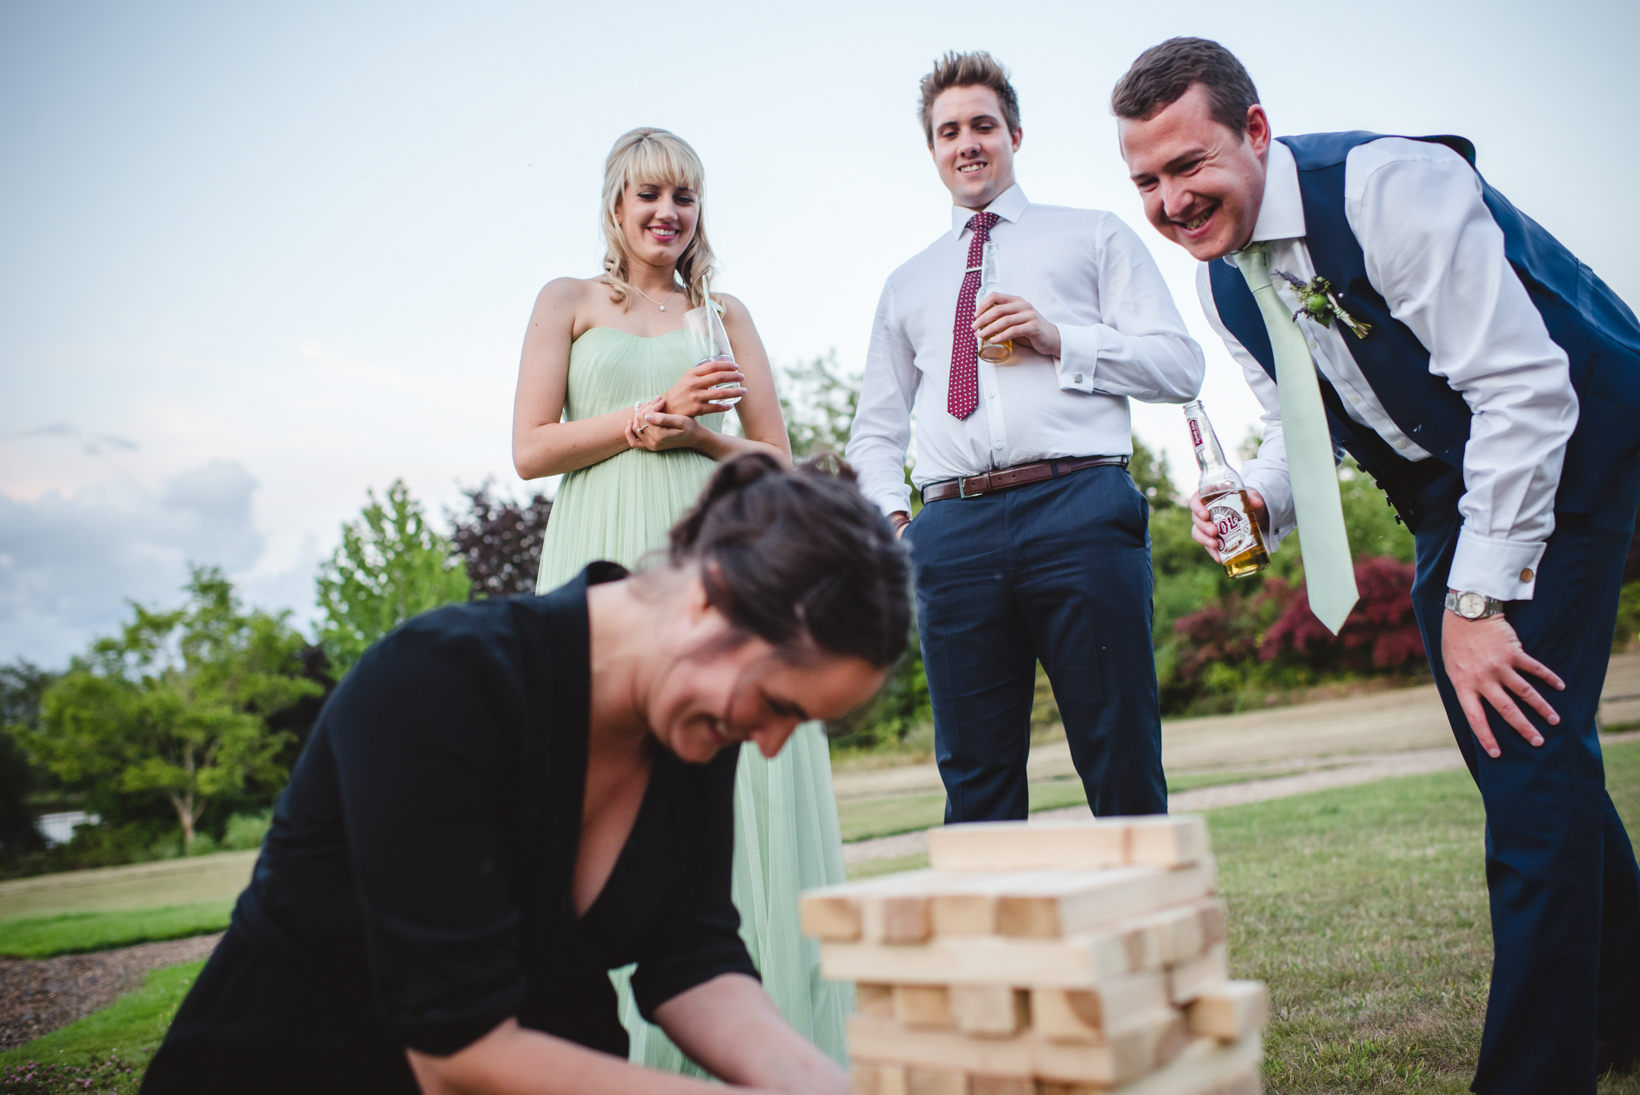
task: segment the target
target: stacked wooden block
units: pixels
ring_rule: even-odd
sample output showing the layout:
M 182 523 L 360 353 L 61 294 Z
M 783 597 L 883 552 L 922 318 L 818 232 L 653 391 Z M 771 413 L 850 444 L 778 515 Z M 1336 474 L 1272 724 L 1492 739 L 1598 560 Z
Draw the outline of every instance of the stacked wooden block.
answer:
M 856 1095 L 1068 1095 L 1115 1090 L 1132 1095 L 1256 1095 L 1268 1003 L 1262 983 L 1227 979 L 1225 907 L 1218 897 L 1206 826 L 1201 818 L 1157 816 L 1059 824 L 993 823 L 948 826 L 929 833 L 931 869 L 810 891 L 801 901 L 804 931 L 822 941 L 823 976 L 857 983 L 860 1004 L 848 1034 Z

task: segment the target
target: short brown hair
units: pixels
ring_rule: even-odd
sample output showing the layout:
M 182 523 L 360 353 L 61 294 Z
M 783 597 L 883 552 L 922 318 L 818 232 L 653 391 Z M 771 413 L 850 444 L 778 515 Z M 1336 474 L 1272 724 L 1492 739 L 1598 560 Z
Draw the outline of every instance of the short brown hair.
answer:
M 1202 38 L 1174 37 L 1143 52 L 1112 90 L 1111 111 L 1119 118 L 1144 121 L 1183 96 L 1193 84 L 1203 84 L 1209 98 L 1211 118 L 1238 134 L 1245 133 L 1249 108 L 1259 102 L 1258 92 L 1245 68 L 1232 53 L 1216 42 Z
M 929 147 L 933 145 L 932 109 L 935 101 L 940 94 L 953 87 L 984 86 L 994 91 L 1001 106 L 1004 122 L 1010 134 L 1020 130 L 1020 115 L 1017 96 L 1009 80 L 1008 71 L 985 50 L 968 53 L 947 52 L 921 81 L 921 97 L 920 118 Z

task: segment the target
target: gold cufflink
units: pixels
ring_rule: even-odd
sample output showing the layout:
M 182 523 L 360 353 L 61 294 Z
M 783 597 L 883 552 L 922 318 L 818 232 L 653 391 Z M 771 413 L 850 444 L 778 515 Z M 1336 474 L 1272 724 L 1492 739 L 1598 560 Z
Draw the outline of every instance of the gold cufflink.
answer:
M 1531 582 L 1534 577 L 1534 573 L 1529 567 L 1520 571 L 1520 580 L 1523 582 Z

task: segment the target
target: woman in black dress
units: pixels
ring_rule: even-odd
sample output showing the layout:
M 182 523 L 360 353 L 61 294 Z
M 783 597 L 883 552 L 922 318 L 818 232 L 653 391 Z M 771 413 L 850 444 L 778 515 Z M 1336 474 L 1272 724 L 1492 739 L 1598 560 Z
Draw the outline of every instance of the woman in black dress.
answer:
M 909 620 L 906 559 L 882 517 L 843 479 L 750 455 L 725 464 L 671 536 L 667 563 L 632 577 L 615 564 L 597 564 L 547 596 L 452 605 L 413 619 L 370 650 L 331 696 L 276 808 L 273 825 L 229 930 L 178 1013 L 144 1080 L 143 1092 L 706 1093 L 707 1084 L 630 1065 L 607 971 L 636 961 L 633 989 L 642 1011 L 702 1066 L 731 1084 L 777 1092 L 846 1093 L 844 1071 L 788 1027 L 756 980 L 729 896 L 735 745 L 750 740 L 772 757 L 801 720 L 838 717 L 872 696 L 904 646 Z

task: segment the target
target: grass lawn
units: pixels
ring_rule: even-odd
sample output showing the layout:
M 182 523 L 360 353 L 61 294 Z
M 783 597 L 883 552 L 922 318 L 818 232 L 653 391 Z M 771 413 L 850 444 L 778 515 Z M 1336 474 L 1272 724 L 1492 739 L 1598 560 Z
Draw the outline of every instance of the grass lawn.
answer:
M 1464 771 L 1401 778 L 1281 800 L 1222 809 L 1209 813 L 1222 887 L 1231 908 L 1231 961 L 1236 976 L 1259 978 L 1270 985 L 1274 1014 L 1267 1040 L 1266 1089 L 1274 1095 L 1351 1094 L 1455 1095 L 1466 1091 L 1484 1012 L 1491 949 L 1482 866 L 1480 799 Z M 115 1055 L 128 1062 L 145 1062 L 198 966 L 155 972 L 143 990 L 72 1026 L 0 1056 L 0 1066 L 32 1059 L 82 1064 Z M 1619 809 L 1640 830 L 1640 743 L 1607 746 L 1608 784 Z M 925 866 L 925 855 L 855 865 L 854 877 Z M 1640 1077 L 1604 1081 L 1601 1095 L 1640 1095 Z
M 0 1087 L 44 1095 L 92 1089 L 100 1095 L 109 1092 L 130 1095 L 137 1091 L 143 1069 L 160 1042 L 176 1010 L 203 964 L 199 962 L 150 972 L 143 988 L 123 997 L 109 1007 L 64 1028 L 13 1049 L 0 1052 Z M 56 1083 L 15 1083 L 15 1070 L 32 1063 L 42 1066 L 38 1072 L 47 1074 L 53 1065 L 66 1075 Z M 114 1068 L 105 1067 L 111 1056 L 120 1064 Z M 94 1081 L 94 1088 L 82 1087 L 87 1079 Z
M 143 910 L 62 914 L 57 916 L 0 921 L 0 956 L 32 958 L 97 951 L 141 943 L 184 938 L 226 929 L 234 902 L 227 900 Z

